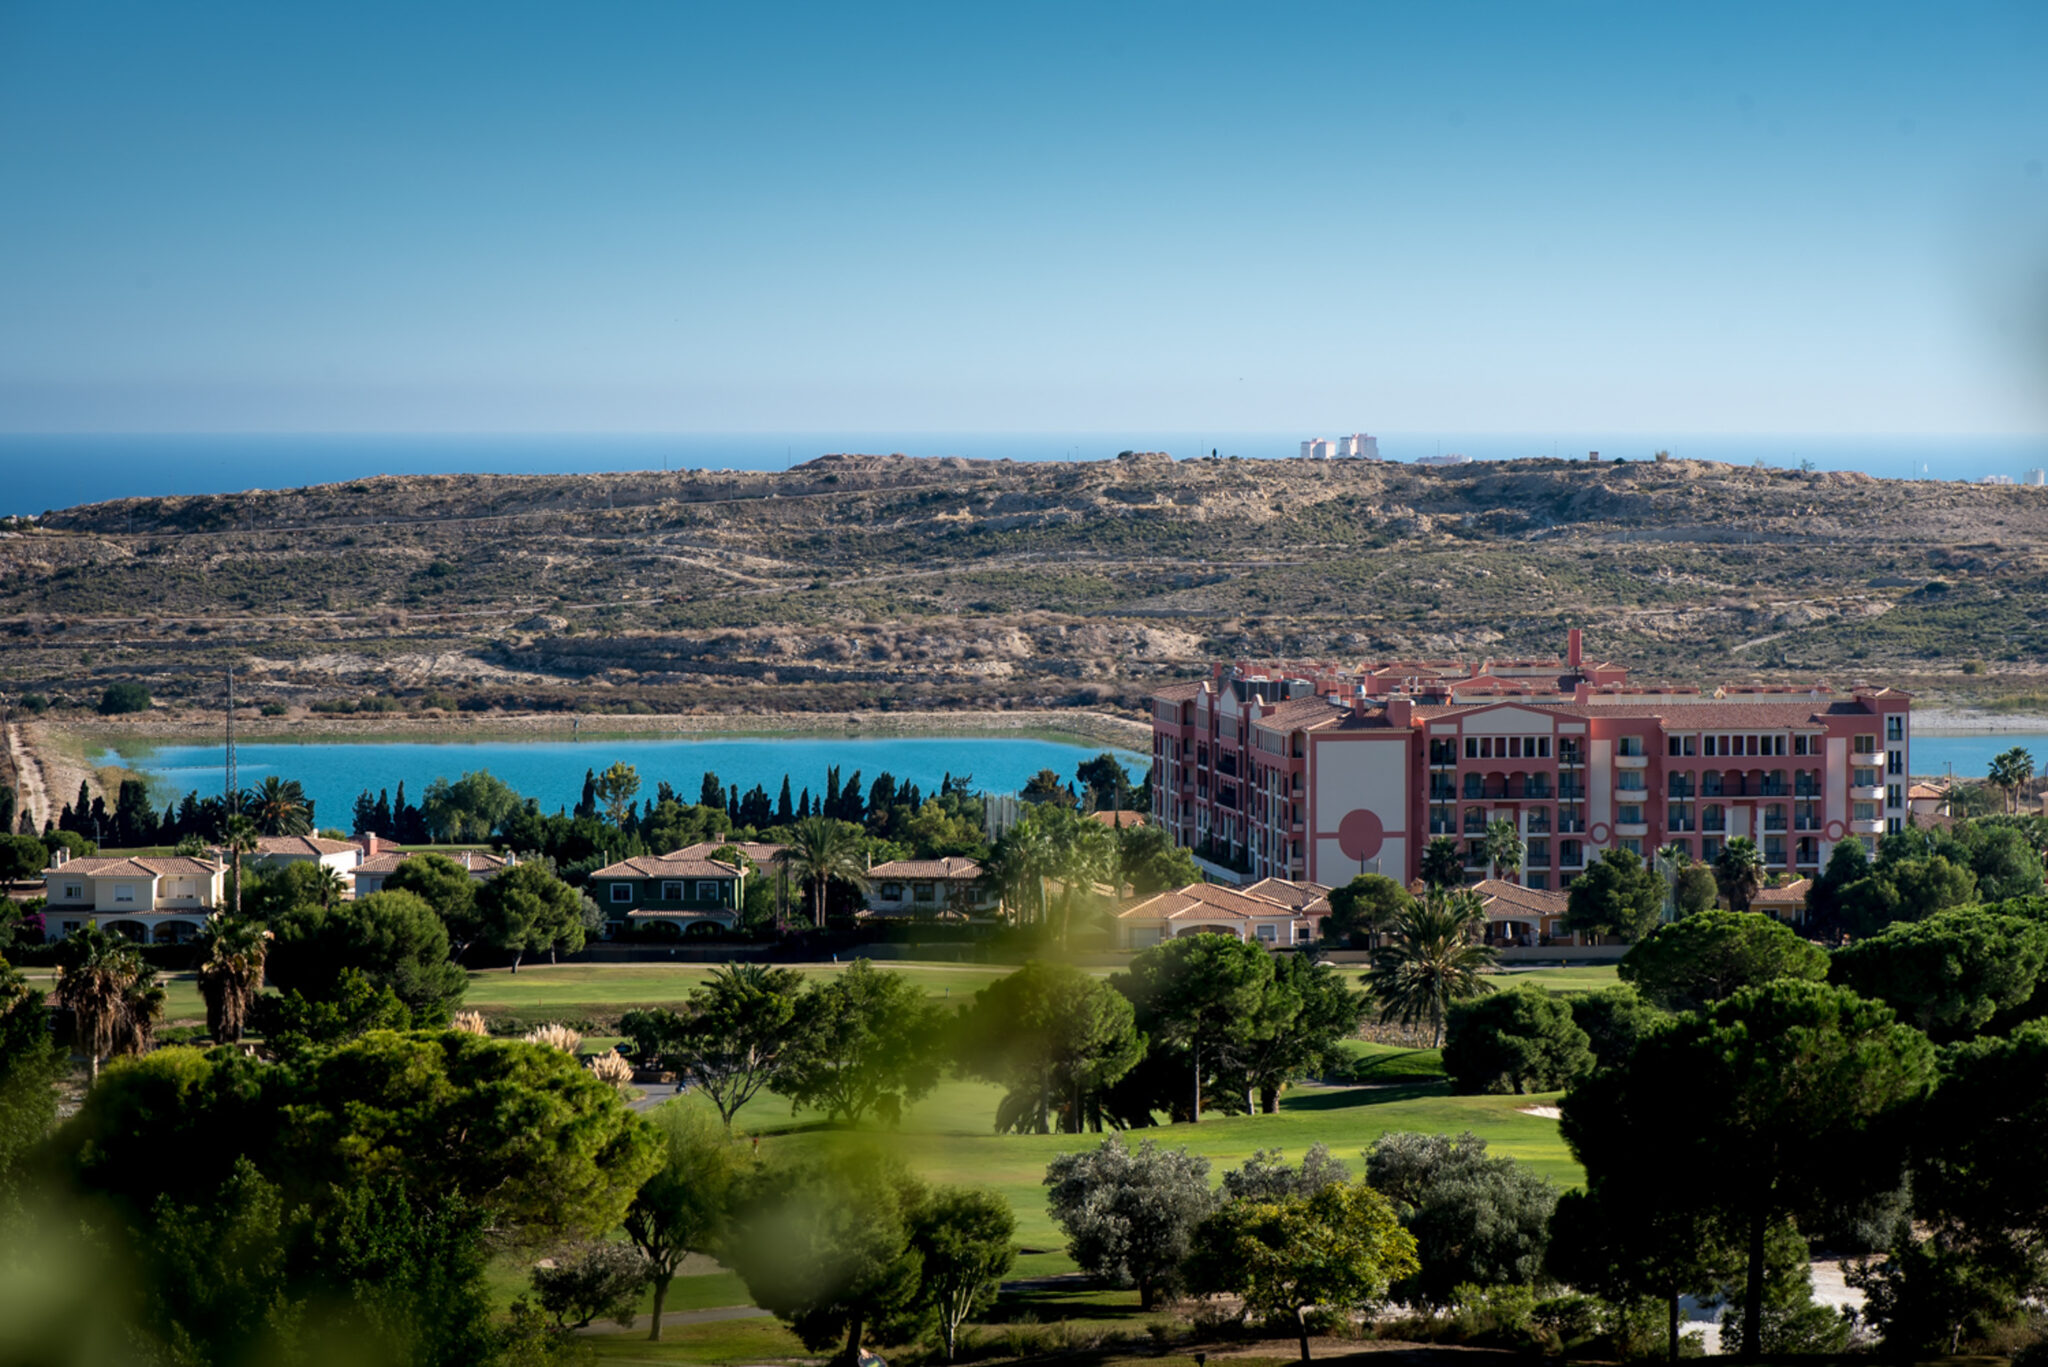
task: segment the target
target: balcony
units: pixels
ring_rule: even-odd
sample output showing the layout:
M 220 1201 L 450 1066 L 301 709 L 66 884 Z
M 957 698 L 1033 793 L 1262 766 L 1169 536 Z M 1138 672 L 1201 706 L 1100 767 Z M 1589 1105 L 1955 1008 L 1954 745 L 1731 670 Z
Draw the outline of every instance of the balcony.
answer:
M 1557 796 L 1559 801 L 1583 801 L 1586 796 L 1586 786 L 1578 780 L 1565 779 L 1560 781 L 1557 787 Z
M 1866 820 L 1853 820 L 1848 823 L 1851 832 L 1860 835 L 1880 835 L 1884 833 L 1885 824 L 1882 818 Z
M 1634 770 L 1640 770 L 1646 768 L 1648 763 L 1648 756 L 1640 754 L 1633 755 L 1617 753 L 1614 757 L 1614 764 L 1617 769 Z
M 1673 799 L 1691 799 L 1695 794 L 1695 784 L 1674 775 L 1668 785 L 1668 796 Z
M 1852 786 L 1849 790 L 1850 800 L 1882 801 L 1885 797 L 1885 789 L 1882 784 L 1863 786 Z
M 1700 828 L 1703 832 L 1712 833 L 1723 833 L 1727 829 L 1725 816 L 1721 817 L 1707 817 L 1702 819 Z
M 1532 778 L 1519 782 L 1497 779 L 1490 782 L 1481 780 L 1478 775 L 1468 774 L 1462 789 L 1461 797 L 1466 800 L 1513 801 L 1549 801 L 1552 797 L 1552 790 L 1546 779 Z
M 1586 826 L 1585 821 L 1581 818 L 1571 818 L 1561 817 L 1558 823 L 1558 834 L 1584 834 Z
M 1622 837 L 1643 837 L 1649 834 L 1649 825 L 1645 822 L 1617 822 L 1614 826 L 1615 835 Z

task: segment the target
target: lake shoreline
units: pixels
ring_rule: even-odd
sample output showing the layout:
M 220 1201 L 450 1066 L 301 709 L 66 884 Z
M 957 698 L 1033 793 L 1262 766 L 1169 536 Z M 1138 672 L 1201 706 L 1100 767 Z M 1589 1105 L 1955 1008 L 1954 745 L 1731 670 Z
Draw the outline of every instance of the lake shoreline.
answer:
M 1143 754 L 1150 750 L 1150 728 L 1143 722 L 1094 711 L 1049 709 L 819 713 L 773 712 L 626 715 L 579 713 L 338 716 L 297 712 L 288 717 L 236 717 L 239 743 L 299 743 L 592 741 L 675 739 L 948 737 L 966 739 L 1006 737 L 1047 739 Z M 105 786 L 103 776 L 123 773 L 118 767 L 94 764 L 99 755 L 127 744 L 197 745 L 220 741 L 223 725 L 219 714 L 183 711 L 73 722 L 31 721 L 18 729 L 53 806 L 71 802 L 83 781 L 96 793 Z M 38 824 L 56 813 L 35 812 Z

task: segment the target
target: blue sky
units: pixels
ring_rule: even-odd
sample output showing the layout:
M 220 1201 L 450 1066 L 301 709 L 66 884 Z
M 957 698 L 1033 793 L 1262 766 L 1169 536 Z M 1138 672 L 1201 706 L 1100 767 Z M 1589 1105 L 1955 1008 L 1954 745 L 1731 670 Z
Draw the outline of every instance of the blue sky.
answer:
M 1307 5 L 53 4 L 0 0 L 0 431 L 1082 431 L 1108 429 L 2039 433 L 2048 414 L 2048 5 Z

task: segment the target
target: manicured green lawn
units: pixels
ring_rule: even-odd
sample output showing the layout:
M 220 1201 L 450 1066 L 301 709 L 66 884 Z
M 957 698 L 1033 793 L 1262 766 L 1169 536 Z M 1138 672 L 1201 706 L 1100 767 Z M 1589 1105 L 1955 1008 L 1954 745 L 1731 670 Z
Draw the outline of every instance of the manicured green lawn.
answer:
M 633 1007 L 680 1004 L 718 965 L 693 963 L 523 965 L 517 973 L 504 969 L 472 970 L 462 1008 L 539 1020 L 552 1012 L 563 1018 L 613 1017 Z M 966 1001 L 974 992 L 1014 970 L 1014 966 L 998 965 L 901 963 L 891 961 L 876 965 L 903 974 L 939 998 Z M 844 971 L 851 962 L 795 965 L 805 975 L 827 977 Z
M 1521 1159 L 1564 1187 L 1581 1181 L 1553 1120 L 1521 1113 L 1524 1107 L 1555 1103 L 1555 1096 L 1452 1096 L 1440 1082 L 1402 1086 L 1291 1089 L 1276 1116 L 1215 1116 L 1200 1123 L 1127 1132 L 1124 1141 L 1188 1148 L 1210 1160 L 1212 1181 L 1259 1149 L 1279 1149 L 1293 1159 L 1318 1141 L 1362 1172 L 1361 1152 L 1383 1133 L 1398 1130 L 1459 1133 L 1469 1129 L 1489 1141 L 1491 1151 Z M 992 1187 L 1011 1201 L 1027 1260 L 1016 1275 L 1040 1275 L 1073 1270 L 1046 1210 L 1042 1182 L 1046 1166 L 1056 1154 L 1095 1147 L 1102 1135 L 998 1136 L 991 1131 L 1000 1088 L 970 1080 L 947 1080 L 928 1098 L 907 1110 L 900 1130 L 890 1133 L 870 1124 L 854 1130 L 823 1126 L 812 1112 L 792 1116 L 787 1102 L 768 1093 L 758 1097 L 736 1116 L 735 1131 L 761 1137 L 763 1152 L 798 1151 L 829 1145 L 871 1144 L 900 1157 L 928 1181 Z M 708 1106 L 702 1098 L 686 1096 L 682 1104 Z
M 741 1364 L 810 1357 L 798 1339 L 777 1320 L 761 1318 L 690 1325 L 664 1324 L 662 1342 L 649 1342 L 644 1331 L 603 1333 L 583 1337 L 579 1342 L 589 1347 L 600 1361 L 624 1364 Z
M 1610 963 L 1521 970 L 1506 969 L 1499 976 L 1501 986 L 1528 984 L 1556 993 L 1588 992 L 1618 985 L 1619 981 L 1616 965 Z
M 1440 1050 L 1379 1043 L 1353 1039 L 1343 1042 L 1342 1051 L 1353 1061 L 1346 1080 L 1360 1084 L 1382 1084 L 1441 1080 L 1445 1078 Z

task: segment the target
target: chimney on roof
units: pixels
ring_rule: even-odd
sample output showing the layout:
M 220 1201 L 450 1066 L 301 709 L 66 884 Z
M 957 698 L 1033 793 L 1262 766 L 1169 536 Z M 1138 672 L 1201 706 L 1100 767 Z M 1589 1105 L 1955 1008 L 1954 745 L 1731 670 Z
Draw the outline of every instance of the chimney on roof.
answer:
M 375 833 L 364 833 L 360 839 L 363 846 L 365 858 L 375 858 L 379 853 L 380 845 L 379 838 Z
M 1580 628 L 1574 627 L 1568 630 L 1567 665 L 1575 670 L 1582 666 L 1582 632 Z
M 52 852 L 52 861 L 50 866 L 53 870 L 62 868 L 70 860 L 70 850 L 66 847 L 60 844 Z
M 1386 706 L 1386 715 L 1389 725 L 1401 728 L 1412 727 L 1413 721 L 1414 699 L 1406 696 L 1395 696 L 1388 699 Z

